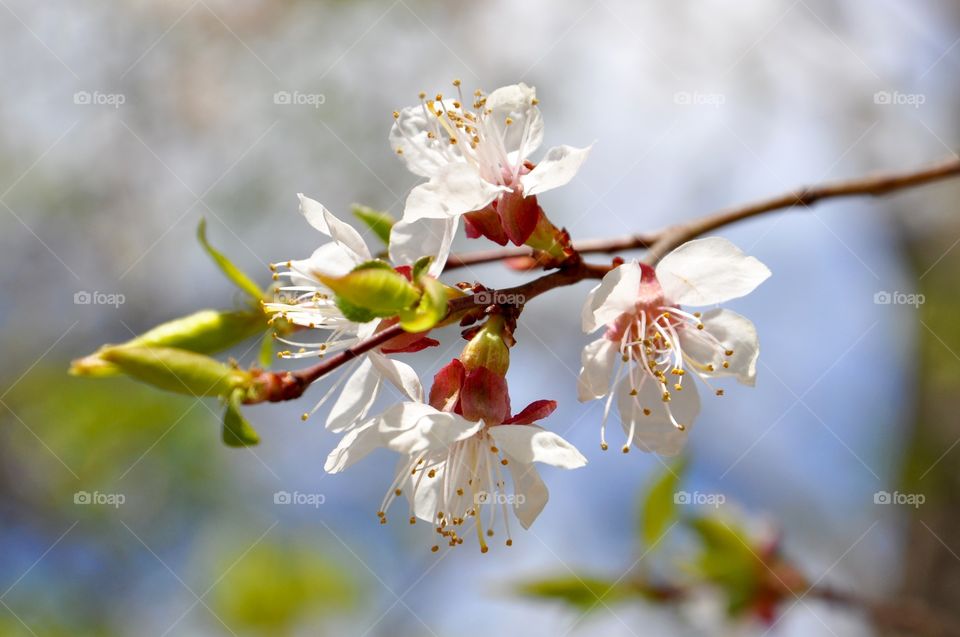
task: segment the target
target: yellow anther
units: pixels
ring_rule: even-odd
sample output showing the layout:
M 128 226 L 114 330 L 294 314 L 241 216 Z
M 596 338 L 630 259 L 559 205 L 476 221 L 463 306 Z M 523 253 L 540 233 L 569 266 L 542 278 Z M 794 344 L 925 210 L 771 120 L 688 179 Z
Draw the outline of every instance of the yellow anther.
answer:
M 608 446 L 607 443 L 603 442 L 605 443 L 601 443 L 600 448 L 601 446 L 601 450 L 605 451 L 608 450 Z
M 394 119 L 398 119 L 400 115 L 399 111 L 394 110 L 392 114 L 393 114 Z
M 724 390 L 722 389 L 717 389 L 715 392 L 716 396 L 723 396 L 724 394 Z

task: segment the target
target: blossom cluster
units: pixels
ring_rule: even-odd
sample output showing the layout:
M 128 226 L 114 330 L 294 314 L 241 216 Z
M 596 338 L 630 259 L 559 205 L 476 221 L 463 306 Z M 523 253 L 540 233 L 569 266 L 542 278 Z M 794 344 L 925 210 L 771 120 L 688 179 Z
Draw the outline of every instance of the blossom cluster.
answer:
M 376 514 L 383 524 L 398 497 L 407 500 L 409 523 L 422 520 L 433 526 L 442 545 L 457 546 L 473 534 L 484 553 L 492 536 L 502 531 L 505 545 L 512 545 L 511 518 L 527 529 L 547 504 L 548 491 L 535 466 L 537 462 L 571 470 L 586 465 L 586 458 L 559 434 L 540 425 L 557 407 L 555 400 L 539 399 L 514 412 L 507 381 L 514 330 L 521 308 L 491 304 L 451 313 L 449 302 L 484 288 L 464 283 L 451 285 L 441 281 L 452 243 L 462 224 L 468 237 L 530 248 L 540 268 L 562 268 L 581 259 L 567 233 L 550 222 L 537 196 L 572 181 L 591 149 L 557 145 L 535 162 L 532 158 L 543 141 L 544 127 L 534 88 L 519 84 L 465 96 L 455 80 L 455 96 L 421 94 L 417 104 L 394 112 L 389 146 L 414 174 L 425 179 L 407 195 L 401 220 L 390 224 L 387 259 L 375 257 L 358 231 L 314 200 L 300 194 L 300 211 L 308 223 L 328 239 L 307 258 L 276 265 L 277 293 L 263 308 L 290 328 L 276 338 L 288 348 L 280 356 L 293 359 L 329 356 L 360 344 L 399 323 L 404 330 L 349 363 L 304 419 L 332 400 L 324 424 L 342 437 L 323 467 L 330 473 L 342 472 L 377 449 L 385 448 L 399 455 L 396 473 Z M 587 297 L 582 314 L 583 331 L 602 334 L 584 348 L 577 392 L 581 401 L 602 400 L 601 448 L 607 449 L 605 428 L 614 400 L 626 437 L 623 447 L 671 455 L 679 453 L 701 408 L 695 376 L 717 396 L 724 392 L 710 383 L 728 375 L 747 385 L 754 384 L 759 347 L 755 326 L 739 314 L 712 306 L 747 294 L 771 274 L 764 265 L 722 238 L 694 239 L 663 257 L 657 265 L 617 261 Z M 456 322 L 465 328 L 463 351 L 436 372 L 428 389 L 404 356 L 440 345 L 433 332 Z M 379 396 L 400 395 L 400 402 L 377 410 Z

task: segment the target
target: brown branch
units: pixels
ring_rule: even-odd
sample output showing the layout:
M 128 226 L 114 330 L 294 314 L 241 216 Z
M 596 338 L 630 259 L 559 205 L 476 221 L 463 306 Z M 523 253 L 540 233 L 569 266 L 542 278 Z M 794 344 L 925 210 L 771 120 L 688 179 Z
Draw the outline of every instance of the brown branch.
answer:
M 647 247 L 646 262 L 653 263 L 672 249 L 693 238 L 735 222 L 773 211 L 801 206 L 807 208 L 824 199 L 866 195 L 878 196 L 960 175 L 960 156 L 914 171 L 881 173 L 856 179 L 837 181 L 800 189 L 761 201 L 726 209 L 690 222 L 676 225 L 648 235 L 631 235 L 609 239 L 594 239 L 575 244 L 578 255 L 555 271 L 515 287 L 487 292 L 513 299 L 521 305 L 541 294 L 555 288 L 574 284 L 586 279 L 600 279 L 613 267 L 583 263 L 579 255 L 590 253 L 610 253 Z M 309 385 L 331 371 L 402 334 L 404 330 L 397 324 L 383 330 L 372 337 L 329 357 L 312 367 L 292 372 L 261 372 L 258 378 L 263 390 L 249 402 L 282 401 L 298 398 Z M 446 269 L 503 260 L 510 257 L 531 255 L 528 248 L 504 248 L 450 256 Z M 468 295 L 449 301 L 448 317 L 456 317 L 481 304 L 478 295 Z
M 708 232 L 741 220 L 777 210 L 812 206 L 824 199 L 857 196 L 879 196 L 960 175 L 960 158 L 953 157 L 917 170 L 880 173 L 855 179 L 831 182 L 811 187 L 803 187 L 781 195 L 719 211 L 696 220 L 669 227 L 653 233 L 630 235 L 608 239 L 595 239 L 576 242 L 574 246 L 579 254 L 608 253 L 647 248 L 649 261 L 655 261 L 674 248 L 689 240 Z M 447 265 L 448 269 L 499 261 L 513 257 L 531 255 L 530 249 L 510 247 L 451 255 Z

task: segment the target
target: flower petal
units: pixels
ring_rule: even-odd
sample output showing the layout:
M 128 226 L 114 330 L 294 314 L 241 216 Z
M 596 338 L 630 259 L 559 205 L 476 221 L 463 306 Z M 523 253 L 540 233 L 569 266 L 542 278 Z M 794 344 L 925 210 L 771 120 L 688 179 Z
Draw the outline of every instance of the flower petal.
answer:
M 432 256 L 433 260 L 428 270 L 429 275 L 436 277 L 442 272 L 447 261 L 458 225 L 457 219 L 429 219 L 425 218 L 414 221 L 399 220 L 391 229 L 389 248 L 390 258 L 394 264 L 412 264 L 424 256 Z
M 549 497 L 547 488 L 533 464 L 522 464 L 513 457 L 509 457 L 508 468 L 511 474 L 514 487 L 515 498 L 513 510 L 524 529 L 529 529 L 546 505 Z
M 622 314 L 633 310 L 639 294 L 642 275 L 641 266 L 634 262 L 630 262 L 621 265 L 607 273 L 603 278 L 600 284 L 593 289 L 588 296 L 582 312 L 582 327 L 585 333 L 590 333 L 602 326 L 609 324 Z
M 534 462 L 540 462 L 567 469 L 582 467 L 587 463 L 586 459 L 574 446 L 558 435 L 535 425 L 500 425 L 488 428 L 488 432 L 502 450 L 522 465 Z
M 465 163 L 456 163 L 445 166 L 428 182 L 415 187 L 407 197 L 403 217 L 404 221 L 415 221 L 419 219 L 449 219 L 484 207 L 496 198 L 500 192 L 506 191 L 505 187 L 496 185 L 484 180 L 473 166 Z
M 335 433 L 339 433 L 351 427 L 366 418 L 370 408 L 376 399 L 380 387 L 381 377 L 373 368 L 372 361 L 368 358 L 364 359 L 346 382 L 340 395 L 330 410 L 325 427 Z
M 450 144 L 445 138 L 437 137 L 431 138 L 430 133 L 438 126 L 422 103 L 401 110 L 389 134 L 389 142 L 392 149 L 397 152 L 410 171 L 417 175 L 428 178 L 435 176 L 441 168 L 451 162 L 460 160 L 459 148 Z M 454 110 L 453 100 L 445 100 L 444 105 L 450 110 Z
M 376 352 L 369 352 L 368 357 L 374 367 L 384 378 L 388 380 L 407 397 L 415 401 L 423 401 L 423 389 L 418 375 L 414 369 L 406 364 Z
M 301 212 L 312 226 L 349 250 L 356 256 L 359 262 L 366 261 L 372 258 L 369 249 L 358 231 L 350 225 L 342 221 L 330 212 L 320 203 L 299 193 L 300 205 Z
M 592 146 L 580 149 L 569 146 L 563 145 L 551 148 L 531 172 L 520 178 L 524 195 L 529 197 L 567 184 L 572 180 L 589 154 Z
M 731 242 L 720 237 L 708 237 L 687 242 L 666 255 L 656 267 L 656 274 L 668 301 L 676 304 L 698 306 L 710 305 L 741 297 L 749 293 L 770 276 L 770 270 L 756 258 L 746 255 Z
M 543 120 L 539 109 L 536 105 L 536 92 L 534 88 L 522 83 L 499 88 L 488 94 L 484 107 L 489 111 L 482 122 L 493 129 L 490 133 L 498 135 L 503 139 L 506 152 L 513 165 L 519 164 L 539 147 L 543 138 Z M 508 118 L 513 122 L 507 125 Z
M 756 379 L 756 365 L 759 354 L 759 341 L 755 326 L 750 320 L 732 311 L 718 308 L 705 313 L 701 318 L 704 327 L 703 331 L 684 329 L 680 333 L 681 346 L 685 355 L 690 357 L 702 367 L 713 365 L 714 372 L 707 372 L 697 369 L 697 373 L 704 376 L 735 376 L 740 383 L 754 387 Z M 719 341 L 727 351 L 733 351 L 732 356 L 726 356 L 703 337 L 703 333 L 711 335 Z M 728 362 L 728 367 L 724 369 L 723 362 Z
M 331 277 L 337 277 L 344 276 L 362 262 L 355 253 L 336 242 L 331 242 L 322 245 L 314 251 L 309 258 L 290 262 L 289 269 L 291 273 L 290 282 L 293 286 L 327 287 L 319 282 L 318 274 Z
M 685 384 L 682 392 L 671 391 L 671 402 L 663 403 L 660 387 L 649 376 L 645 375 L 636 396 L 631 395 L 631 385 L 629 376 L 624 378 L 616 389 L 618 408 L 624 432 L 629 436 L 632 422 L 634 426 L 634 434 L 630 443 L 640 450 L 670 456 L 678 454 L 682 449 L 687 439 L 688 434 L 700 410 L 700 404 L 696 386 L 693 382 Z M 673 417 L 686 428 L 682 432 L 671 422 L 667 409 L 668 404 Z M 650 412 L 644 414 L 644 408 Z
M 604 397 L 611 391 L 615 364 L 620 356 L 618 344 L 602 337 L 590 343 L 584 347 L 581 356 L 582 365 L 578 382 L 578 399 L 583 402 Z

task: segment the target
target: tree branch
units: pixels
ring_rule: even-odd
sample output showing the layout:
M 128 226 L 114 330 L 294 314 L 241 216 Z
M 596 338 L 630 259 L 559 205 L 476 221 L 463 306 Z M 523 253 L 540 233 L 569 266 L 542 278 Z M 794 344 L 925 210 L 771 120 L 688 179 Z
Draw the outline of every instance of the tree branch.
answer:
M 824 199 L 866 195 L 879 196 L 960 175 L 960 157 L 954 157 L 918 170 L 882 173 L 855 179 L 830 182 L 800 189 L 768 199 L 726 209 L 686 223 L 674 225 L 652 234 L 638 234 L 609 239 L 594 239 L 575 244 L 576 254 L 572 260 L 553 272 L 512 288 L 487 292 L 516 300 L 521 306 L 531 299 L 555 288 L 574 284 L 586 279 L 601 279 L 613 266 L 584 263 L 579 255 L 589 253 L 612 253 L 633 249 L 648 248 L 644 260 L 652 264 L 672 249 L 700 235 L 738 221 L 773 211 L 801 206 L 807 208 Z M 397 324 L 384 329 L 373 336 L 333 355 L 311 367 L 291 372 L 261 372 L 259 379 L 264 390 L 253 402 L 290 400 L 299 397 L 309 385 L 329 372 L 402 334 L 404 330 Z M 531 255 L 528 248 L 505 248 L 454 255 L 448 260 L 447 269 L 503 260 L 511 257 Z M 448 317 L 455 317 L 481 305 L 480 296 L 472 294 L 449 301 Z
M 613 253 L 636 249 L 648 249 L 648 260 L 655 261 L 680 244 L 705 233 L 742 220 L 769 212 L 801 206 L 811 207 L 823 199 L 857 196 L 879 196 L 960 175 L 960 158 L 953 157 L 925 167 L 909 171 L 879 173 L 855 179 L 830 182 L 811 187 L 802 187 L 790 192 L 762 200 L 722 210 L 693 221 L 669 227 L 653 233 L 630 235 L 607 239 L 597 239 L 575 242 L 574 246 L 579 254 L 598 253 Z M 527 248 L 514 248 L 510 247 L 451 255 L 446 268 L 449 269 L 499 261 L 513 257 L 528 256 L 533 253 Z

